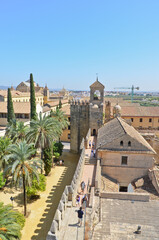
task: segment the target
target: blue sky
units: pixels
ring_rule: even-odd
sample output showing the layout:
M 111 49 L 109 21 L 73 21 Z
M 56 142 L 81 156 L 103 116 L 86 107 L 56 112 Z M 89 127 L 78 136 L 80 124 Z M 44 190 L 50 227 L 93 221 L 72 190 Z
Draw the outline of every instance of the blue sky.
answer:
M 134 85 L 139 86 L 141 91 L 148 90 L 159 90 L 159 1 L 157 0 L 88 0 L 29 0 L 0 0 L 0 64 L 1 68 L 0 75 L 0 85 L 15 85 L 28 79 L 30 74 L 33 73 L 34 80 L 43 86 L 47 83 L 50 88 L 62 88 L 63 86 L 68 89 L 89 89 L 89 85 L 94 82 L 98 73 L 99 79 L 105 86 L 107 90 L 112 90 L 116 87 L 128 87 Z

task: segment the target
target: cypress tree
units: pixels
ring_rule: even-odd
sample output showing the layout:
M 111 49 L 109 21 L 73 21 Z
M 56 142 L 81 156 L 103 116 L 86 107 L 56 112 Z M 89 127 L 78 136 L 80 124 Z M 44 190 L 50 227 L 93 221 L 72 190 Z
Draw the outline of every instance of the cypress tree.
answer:
M 62 107 L 62 103 L 60 98 L 59 103 L 59 109 L 63 108 Z
M 7 113 L 7 119 L 8 123 L 12 121 L 10 120 L 13 120 L 15 117 L 13 106 L 12 98 L 11 94 L 11 90 L 12 89 L 8 88 L 8 92 L 7 103 L 7 111 L 8 115 Z
M 36 103 L 35 94 L 34 83 L 33 79 L 33 75 L 31 72 L 30 77 L 30 105 L 31 115 L 31 119 L 32 119 L 36 120 L 37 116 L 36 115 Z

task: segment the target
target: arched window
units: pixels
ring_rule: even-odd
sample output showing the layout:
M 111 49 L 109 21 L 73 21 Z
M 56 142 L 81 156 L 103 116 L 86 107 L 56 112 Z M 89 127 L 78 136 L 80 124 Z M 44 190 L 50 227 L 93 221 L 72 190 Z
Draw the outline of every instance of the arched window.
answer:
M 128 142 L 128 147 L 131 147 L 131 141 Z
M 123 146 L 123 141 L 120 141 L 120 146 Z

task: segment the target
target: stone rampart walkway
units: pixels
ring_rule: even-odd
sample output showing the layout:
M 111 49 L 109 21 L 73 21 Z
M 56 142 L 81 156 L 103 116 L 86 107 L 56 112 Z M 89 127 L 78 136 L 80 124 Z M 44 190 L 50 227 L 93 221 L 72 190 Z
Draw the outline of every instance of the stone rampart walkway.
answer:
M 84 218 L 83 220 L 82 227 L 79 227 L 77 223 L 78 222 L 77 211 L 79 209 L 79 205 L 78 207 L 74 207 L 68 208 L 66 210 L 65 215 L 60 228 L 60 232 L 57 233 L 58 240 L 80 240 L 84 239 Z M 89 183 L 89 186 L 94 186 L 95 179 L 95 175 L 96 165 L 92 164 L 94 165 L 88 164 L 90 165 L 84 165 L 83 176 L 82 174 L 81 182 L 84 181 L 86 185 L 84 192 L 85 193 L 81 193 L 81 189 L 79 185 L 79 187 L 78 192 L 80 196 L 80 207 L 81 205 L 81 201 L 83 196 L 87 193 L 87 188 Z M 86 159 L 91 153 L 91 149 L 86 149 L 85 155 Z M 93 138 L 92 136 L 92 140 L 93 142 Z M 86 210 L 87 212 L 87 207 Z

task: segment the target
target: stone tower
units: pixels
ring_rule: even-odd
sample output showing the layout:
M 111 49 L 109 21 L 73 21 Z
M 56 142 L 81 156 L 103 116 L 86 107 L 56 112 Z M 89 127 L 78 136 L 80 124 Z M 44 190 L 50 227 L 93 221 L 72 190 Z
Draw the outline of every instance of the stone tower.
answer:
M 85 137 L 88 131 L 89 127 L 89 103 L 87 102 L 72 101 L 70 107 L 70 116 L 71 116 L 70 120 L 71 138 L 70 145 L 71 151 L 75 152 L 79 152 L 80 145 L 83 137 Z
M 44 90 L 43 88 L 44 100 L 44 104 L 46 104 L 48 102 L 49 98 L 49 90 L 46 84 Z
M 85 138 L 90 127 L 91 131 L 91 135 L 97 135 L 98 129 L 102 126 L 103 122 L 103 117 L 104 107 L 103 102 L 104 104 L 104 85 L 103 85 L 99 82 L 97 77 L 95 82 L 90 86 L 90 102 L 82 101 L 83 102 L 77 101 L 72 101 L 70 107 L 70 113 L 71 121 L 70 119 L 71 136 L 70 147 L 73 152 L 79 152 L 80 145 L 83 138 L 84 137 Z
M 103 125 L 103 121 L 104 105 L 104 85 L 99 82 L 97 77 L 96 81 L 90 86 L 90 111 L 89 124 L 89 128 L 91 128 L 91 135 L 97 135 L 98 129 Z
M 111 118 L 111 102 L 110 101 L 106 101 L 105 104 L 105 122 L 108 122 Z

